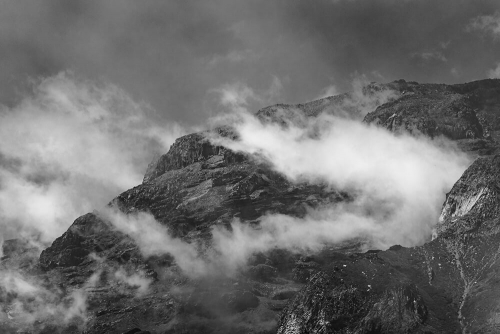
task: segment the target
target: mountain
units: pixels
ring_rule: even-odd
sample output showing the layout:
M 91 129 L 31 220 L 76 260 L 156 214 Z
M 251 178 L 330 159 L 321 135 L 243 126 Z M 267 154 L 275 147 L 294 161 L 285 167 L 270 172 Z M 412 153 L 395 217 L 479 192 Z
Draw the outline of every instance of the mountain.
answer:
M 5 243 L 0 269 L 11 274 L 10 283 L 31 282 L 23 289 L 31 294 L 12 293 L 6 286 L 0 288 L 1 307 L 0 328 L 5 333 L 33 332 L 38 333 L 288 333 L 497 333 L 500 329 L 498 310 L 500 297 L 499 262 L 500 154 L 500 80 L 483 80 L 459 85 L 421 84 L 400 80 L 387 84 L 369 84 L 360 94 L 350 93 L 297 105 L 276 105 L 259 110 L 256 114 L 261 123 L 286 125 L 298 119 L 318 117 L 321 113 L 338 114 L 394 132 L 434 138 L 442 136 L 452 140 L 475 160 L 447 194 L 433 239 L 418 247 L 393 246 L 386 250 L 366 250 L 363 238 L 356 238 L 312 251 L 295 252 L 279 247 L 251 253 L 245 263 L 234 267 L 218 263 L 214 245 L 214 231 L 234 231 L 235 218 L 244 226 L 258 230 L 263 216 L 269 213 L 302 218 L 312 209 L 351 201 L 355 195 L 321 183 L 292 180 L 276 171 L 271 163 L 257 154 L 236 152 L 211 139 L 215 136 L 237 142 L 240 134 L 229 125 L 178 138 L 167 153 L 151 162 L 141 184 L 118 195 L 106 208 L 78 217 L 67 231 L 39 254 L 31 244 L 16 239 Z M 158 239 L 162 231 L 153 229 L 146 239 L 140 239 L 150 227 L 147 216 L 168 229 L 170 239 Z M 226 244 L 228 254 L 239 252 L 237 244 Z M 213 263 L 201 273 L 200 263 Z M 131 223 L 117 226 L 116 219 Z M 48 304 L 52 312 L 44 312 Z

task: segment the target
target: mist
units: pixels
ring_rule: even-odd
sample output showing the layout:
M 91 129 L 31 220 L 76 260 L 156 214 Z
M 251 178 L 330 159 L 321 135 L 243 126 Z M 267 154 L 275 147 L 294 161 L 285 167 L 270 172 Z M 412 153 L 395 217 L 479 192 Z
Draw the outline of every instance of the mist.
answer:
M 29 331 L 45 324 L 83 327 L 92 315 L 93 289 L 101 283 L 119 293 L 148 298 L 159 291 L 157 277 L 133 260 L 126 264 L 94 255 L 80 265 L 87 282 L 57 277 L 64 269 L 42 272 L 37 255 L 65 232 L 77 217 L 93 211 L 135 242 L 146 262 L 170 266 L 172 261 L 157 262 L 147 257 L 168 254 L 175 260 L 160 279 L 181 274 L 191 279 L 228 277 L 235 279 L 248 268 L 251 255 L 281 249 L 298 254 L 317 252 L 349 241 L 361 245 L 361 250 L 420 245 L 430 240 L 447 193 L 470 164 L 470 158 L 445 138 L 429 138 L 392 133 L 362 122 L 364 116 L 382 104 L 397 98 L 399 93 L 386 89 L 369 94 L 363 88 L 372 81 L 385 82 L 402 79 L 421 82 L 460 83 L 487 77 L 500 78 L 500 2 L 494 0 L 454 2 L 376 0 L 378 1 L 340 0 L 312 2 L 300 0 L 240 2 L 221 0 L 168 2 L 155 0 L 146 3 L 129 0 L 106 2 L 51 0 L 45 3 L 8 1 L 0 9 L 0 272 L 0 321 Z M 176 138 L 208 126 L 232 125 L 238 139 L 210 137 L 211 142 L 244 154 L 280 173 L 294 184 L 323 184 L 330 190 L 348 194 L 347 201 L 308 207 L 300 218 L 268 211 L 251 224 L 236 217 L 226 224 L 206 228 L 211 240 L 189 240 L 177 238 L 149 212 L 124 213 L 106 205 L 124 191 L 140 184 L 150 161 L 167 151 Z M 302 103 L 330 97 L 345 92 L 343 102 L 315 118 L 305 117 L 299 107 L 283 112 L 285 125 L 254 117 L 253 111 L 279 103 Z M 12 245 L 30 250 L 20 256 L 1 246 L 5 239 L 26 239 Z
M 35 277 L 29 277 L 16 271 L 4 270 L 0 272 L 0 296 L 3 301 L 7 302 L 0 314 L 0 320 L 26 329 L 34 330 L 34 326 L 41 323 L 54 325 L 71 324 L 81 327 L 87 322 L 87 289 L 94 286 L 100 273 L 95 273 L 79 288 L 66 292 L 54 286 L 49 287 Z
M 237 219 L 232 222 L 230 229 L 218 226 L 212 228 L 212 239 L 209 244 L 191 243 L 172 237 L 168 229 L 157 222 L 152 215 L 142 212 L 126 215 L 115 209 L 108 209 L 102 213 L 117 229 L 133 238 L 145 256 L 171 254 L 182 272 L 190 277 L 201 277 L 209 275 L 233 275 L 246 266 L 247 261 L 252 254 L 279 248 L 298 253 L 313 252 L 348 241 L 361 242 L 363 249 L 385 249 L 393 245 L 416 246 L 430 240 L 446 194 L 471 162 L 468 156 L 445 138 L 430 139 L 426 137 L 392 133 L 384 129 L 363 123 L 361 119 L 368 111 L 397 96 L 394 91 L 384 90 L 368 94 L 361 89 L 362 77 L 353 81 L 353 91 L 338 110 L 328 110 L 312 119 L 298 113 L 285 113 L 285 125 L 257 118 L 246 109 L 248 99 L 264 98 L 250 88 L 239 84 L 235 87 L 227 85 L 218 90 L 221 96 L 221 104 L 234 112 L 219 115 L 217 122 L 231 124 L 238 134 L 237 141 L 219 137 L 209 137 L 212 142 L 249 155 L 287 177 L 292 183 L 324 184 L 333 189 L 347 193 L 353 198 L 349 201 L 309 208 L 305 217 L 294 217 L 281 214 L 268 213 L 261 217 L 257 228 Z
M 169 145 L 185 131 L 175 123 L 163 124 L 152 121 L 154 111 L 147 104 L 135 102 L 121 89 L 111 84 L 83 80 L 70 73 L 63 72 L 55 76 L 32 81 L 32 92 L 11 108 L 3 106 L 0 111 L 0 234 L 5 238 L 24 237 L 46 243 L 61 235 L 78 216 L 103 206 L 119 193 L 140 183 L 147 166 L 155 154 L 167 152 Z
M 139 212 L 126 215 L 115 208 L 102 208 L 105 204 L 122 191 L 140 183 L 147 164 L 155 154 L 166 152 L 170 144 L 185 131 L 177 124 L 154 124 L 150 115 L 154 110 L 147 105 L 133 101 L 124 91 L 110 84 L 82 80 L 69 73 L 62 74 L 33 82 L 33 93 L 12 108 L 2 107 L 0 130 L 0 207 L 2 236 L 6 237 L 23 236 L 45 244 L 63 233 L 76 217 L 95 209 L 118 230 L 130 236 L 138 246 L 144 256 L 170 254 L 182 272 L 192 278 L 220 275 L 233 276 L 245 268 L 251 254 L 279 248 L 294 252 L 312 252 L 350 240 L 362 240 L 364 249 L 373 248 L 384 249 L 395 244 L 407 246 L 419 245 L 430 239 L 446 194 L 470 163 L 469 158 L 444 138 L 432 139 L 391 133 L 384 129 L 362 123 L 361 119 L 366 113 L 396 96 L 395 92 L 384 90 L 367 96 L 362 88 L 363 77 L 352 82 L 353 91 L 343 105 L 313 118 L 298 114 L 286 121 L 285 125 L 260 120 L 247 110 L 249 99 L 266 100 L 281 88 L 278 80 L 266 90 L 256 91 L 242 84 L 227 85 L 215 90 L 221 97 L 221 106 L 229 109 L 229 113 L 218 114 L 217 121 L 232 125 L 238 135 L 237 140 L 215 137 L 209 138 L 212 142 L 249 155 L 282 174 L 294 183 L 325 184 L 330 188 L 348 193 L 353 200 L 309 209 L 303 218 L 271 213 L 264 214 L 257 228 L 236 219 L 231 222 L 231 230 L 220 226 L 212 228 L 212 239 L 210 243 L 190 242 L 175 237 L 149 213 Z M 150 280 L 141 274 L 128 273 L 122 268 L 112 270 L 113 279 L 143 295 L 149 290 Z M 76 291 L 72 302 L 83 320 L 87 296 Z M 60 303 L 45 296 L 38 305 L 55 303 L 56 310 Z M 14 275 L 25 282 L 29 281 L 20 273 L 0 272 L 4 275 Z M 26 322 L 47 316 L 35 312 Z M 36 287 L 37 295 L 48 295 Z
M 156 255 L 168 254 L 174 257 L 179 268 L 187 275 L 193 277 L 203 276 L 209 272 L 208 263 L 204 261 L 199 251 L 201 250 L 197 244 L 191 244 L 179 238 L 174 238 L 166 227 L 157 222 L 151 214 L 144 212 L 138 212 L 130 214 L 125 214 L 115 207 L 100 209 L 100 216 L 108 221 L 119 231 L 131 237 L 135 242 L 145 257 Z
M 355 237 L 367 238 L 369 247 L 386 248 L 394 244 L 409 246 L 419 245 L 429 240 L 440 213 L 446 194 L 470 163 L 469 158 L 443 137 L 433 140 L 423 137 L 416 137 L 405 134 L 396 135 L 383 129 L 346 118 L 323 114 L 317 118 L 303 119 L 299 122 L 288 121 L 288 126 L 262 122 L 249 113 L 240 113 L 240 121 L 234 124 L 239 140 L 235 141 L 219 138 L 214 141 L 235 150 L 256 156 L 293 182 L 324 183 L 339 191 L 344 191 L 355 197 L 352 202 L 312 210 L 304 220 L 275 214 L 264 217 L 261 232 L 271 238 L 264 244 L 285 245 L 297 245 L 301 248 L 317 249 L 320 243 L 341 241 Z M 244 230 L 239 224 L 234 223 L 240 233 Z M 256 238 L 248 236 L 243 244 Z
M 88 212 L 102 207 L 121 192 L 140 183 L 147 166 L 154 156 L 166 151 L 171 143 L 185 131 L 175 123 L 163 124 L 154 121 L 154 110 L 145 103 L 136 102 L 117 86 L 103 82 L 84 80 L 69 72 L 63 72 L 55 76 L 31 80 L 31 92 L 27 94 L 13 107 L 0 106 L 0 257 L 4 239 L 19 238 L 27 240 L 30 246 L 40 251 L 56 238 L 63 234 L 76 218 Z M 46 324 L 65 325 L 71 324 L 84 325 L 87 320 L 87 289 L 95 284 L 100 272 L 96 273 L 78 289 L 63 292 L 58 286 L 49 286 L 44 280 L 29 274 L 20 269 L 1 267 L 0 272 L 0 298 L 6 302 L 0 321 L 30 328 L 41 321 Z M 135 287 L 139 295 L 147 292 L 150 282 L 139 273 L 127 274 L 122 268 L 114 272 L 114 279 L 126 286 Z
M 191 243 L 172 237 L 167 228 L 157 223 L 152 215 L 142 212 L 128 215 L 109 209 L 105 215 L 117 229 L 133 238 L 145 256 L 164 254 L 172 255 L 180 269 L 191 278 L 209 275 L 223 275 L 230 276 L 245 268 L 247 261 L 252 254 L 279 248 L 298 253 L 313 252 L 348 241 L 361 242 L 364 249 L 385 249 L 393 245 L 416 246 L 430 240 L 446 194 L 470 163 L 468 156 L 444 138 L 431 139 L 403 134 L 393 134 L 384 129 L 362 123 L 351 118 L 321 114 L 318 118 L 292 117 L 286 125 L 263 121 L 240 108 L 236 111 L 238 122 L 232 114 L 230 120 L 239 136 L 237 140 L 215 137 L 210 138 L 214 144 L 223 145 L 235 151 L 246 153 L 284 175 L 293 183 L 325 184 L 336 190 L 349 193 L 353 200 L 308 209 L 307 214 L 302 218 L 270 213 L 261 217 L 257 228 L 237 219 L 232 222 L 230 229 L 218 226 L 212 228 L 212 240 L 210 244 Z

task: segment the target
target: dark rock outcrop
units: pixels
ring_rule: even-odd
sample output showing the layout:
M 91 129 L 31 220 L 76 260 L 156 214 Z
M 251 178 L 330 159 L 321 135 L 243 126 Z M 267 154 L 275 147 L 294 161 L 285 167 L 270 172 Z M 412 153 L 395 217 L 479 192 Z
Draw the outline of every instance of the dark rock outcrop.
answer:
M 153 160 L 148 167 L 144 177 L 144 183 L 152 180 L 168 171 L 180 169 L 199 161 L 207 161 L 205 168 L 211 168 L 222 167 L 235 162 L 244 160 L 243 156 L 235 153 L 221 146 L 215 146 L 211 144 L 207 137 L 211 132 L 202 132 L 188 135 L 178 138 L 167 153 Z M 223 137 L 235 138 L 234 132 L 228 127 L 221 127 L 214 130 L 214 132 Z
M 490 154 L 497 150 L 500 131 L 500 124 L 498 118 L 498 112 L 500 108 L 500 80 L 489 79 L 458 85 L 430 84 L 420 84 L 401 80 L 396 82 L 401 93 L 400 97 L 379 107 L 365 117 L 364 122 L 382 126 L 395 133 L 407 132 L 418 135 L 422 134 L 430 137 L 443 136 L 456 141 L 463 150 L 476 152 L 481 155 Z

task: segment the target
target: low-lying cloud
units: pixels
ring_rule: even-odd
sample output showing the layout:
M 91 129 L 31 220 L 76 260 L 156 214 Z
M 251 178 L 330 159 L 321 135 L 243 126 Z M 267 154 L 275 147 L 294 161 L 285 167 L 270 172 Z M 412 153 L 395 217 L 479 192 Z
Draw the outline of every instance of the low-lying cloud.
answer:
M 213 227 L 211 243 L 189 242 L 174 237 L 148 213 L 125 214 L 111 208 L 101 210 L 101 214 L 119 230 L 133 238 L 145 256 L 171 254 L 180 268 L 189 277 L 219 274 L 231 275 L 244 266 L 253 253 L 282 248 L 295 252 L 318 251 L 324 246 L 355 239 L 364 241 L 366 247 L 385 248 L 394 244 L 409 246 L 418 245 L 429 239 L 446 194 L 468 165 L 470 160 L 446 140 L 393 134 L 385 130 L 359 122 L 361 116 L 397 95 L 392 90 L 366 91 L 361 80 L 353 82 L 353 91 L 337 112 L 322 114 L 314 118 L 299 116 L 289 120 L 287 126 L 260 120 L 245 110 L 247 98 L 262 98 L 253 91 L 242 86 L 228 95 L 221 90 L 223 104 L 235 111 L 229 120 L 239 135 L 237 140 L 210 138 L 233 150 L 250 154 L 266 163 L 293 182 L 321 184 L 351 194 L 352 200 L 311 209 L 302 218 L 270 213 L 260 218 L 258 229 L 235 219 L 231 228 Z M 1 178 L 0 199 L 3 229 L 8 232 L 36 233 L 45 241 L 60 235 L 76 216 L 104 204 L 121 190 L 140 183 L 145 164 L 155 152 L 165 152 L 167 145 L 182 131 L 177 128 L 161 129 L 150 121 L 147 108 L 130 100 L 121 90 L 112 86 L 99 86 L 79 81 L 65 73 L 43 81 L 37 86 L 33 96 L 22 101 L 16 108 L 3 110 L 1 154 L 0 174 Z M 149 280 L 142 276 L 131 276 L 119 270 L 114 273 L 114 279 L 136 288 L 140 294 L 148 290 Z
M 114 85 L 85 81 L 69 73 L 62 73 L 56 76 L 37 81 L 33 86 L 32 94 L 23 98 L 14 108 L 0 108 L 0 233 L 5 239 L 22 236 L 27 237 L 37 236 L 41 242 L 48 242 L 61 235 L 77 216 L 104 205 L 120 192 L 140 183 L 147 165 L 154 155 L 165 152 L 169 146 L 183 131 L 180 126 L 154 123 L 154 112 L 147 105 L 135 102 L 123 91 Z
M 79 288 L 69 292 L 64 292 L 55 287 L 49 287 L 45 286 L 34 277 L 28 277 L 16 271 L 9 271 L 5 270 L 0 272 L 0 295 L 2 302 L 2 311 L 0 314 L 0 322 L 4 324 L 9 324 L 17 328 L 21 328 L 29 330 L 34 330 L 33 326 L 40 325 L 63 325 L 74 324 L 78 326 L 83 326 L 87 320 L 87 294 L 86 289 L 94 286 L 98 278 L 98 274 L 92 275 L 86 283 Z
M 120 211 L 116 208 L 106 208 L 100 211 L 101 216 L 110 222 L 116 229 L 132 238 L 146 257 L 154 255 L 171 254 L 175 259 L 177 264 L 183 272 L 190 276 L 200 276 L 208 273 L 208 269 L 207 265 L 200 255 L 197 245 L 188 243 L 178 238 L 172 237 L 167 228 L 158 223 L 151 214 L 144 212 L 138 212 L 130 214 L 126 214 Z
M 137 295 L 139 296 L 143 295 L 148 292 L 150 284 L 152 283 L 151 279 L 148 279 L 143 272 L 140 271 L 129 274 L 124 268 L 120 268 L 114 272 L 114 278 L 120 282 L 124 283 L 128 287 L 137 289 Z
M 223 145 L 235 151 L 249 154 L 267 164 L 295 183 L 325 184 L 334 189 L 349 193 L 352 199 L 348 201 L 312 208 L 302 218 L 270 213 L 261 217 L 258 228 L 236 219 L 231 223 L 231 230 L 221 226 L 212 227 L 212 239 L 210 243 L 188 242 L 174 237 L 149 214 L 141 212 L 127 215 L 113 209 L 104 210 L 104 215 L 117 229 L 133 238 L 145 256 L 164 254 L 172 255 L 180 269 L 190 277 L 218 274 L 231 275 L 243 267 L 252 254 L 280 248 L 295 252 L 317 251 L 328 245 L 333 245 L 352 240 L 361 241 L 365 247 L 384 248 L 397 244 L 408 246 L 419 245 L 430 239 L 446 194 L 470 163 L 468 157 L 444 138 L 433 139 L 391 133 L 384 129 L 362 123 L 359 114 L 397 96 L 392 90 L 367 91 L 363 88 L 361 79 L 353 83 L 354 88 L 346 104 L 338 105 L 339 110 L 326 112 L 313 119 L 293 112 L 286 125 L 265 121 L 246 111 L 246 99 L 257 94 L 250 89 L 240 90 L 241 96 L 235 90 L 229 99 L 221 92 L 221 103 L 235 112 L 225 120 L 232 124 L 238 134 L 238 139 L 210 138 L 214 143 Z M 353 109 L 357 116 L 352 116 Z
M 182 271 L 190 277 L 218 274 L 231 275 L 245 266 L 248 259 L 252 254 L 280 248 L 295 252 L 309 252 L 351 240 L 361 241 L 365 248 L 386 248 L 395 244 L 407 246 L 419 245 L 430 239 L 446 194 L 470 163 L 468 157 L 457 149 L 454 144 L 442 138 L 434 139 L 391 133 L 384 129 L 369 125 L 350 118 L 322 114 L 316 118 L 291 118 L 287 125 L 264 121 L 247 112 L 242 107 L 236 110 L 238 121 L 230 120 L 239 135 L 237 140 L 222 138 L 211 138 L 214 143 L 223 145 L 235 151 L 247 153 L 269 165 L 295 183 L 325 184 L 334 189 L 349 193 L 353 200 L 308 209 L 308 214 L 301 218 L 271 213 L 261 216 L 258 228 L 236 219 L 231 223 L 231 230 L 221 226 L 212 227 L 212 242 L 203 244 L 195 241 L 190 243 L 174 237 L 149 214 L 142 212 L 126 215 L 116 210 L 109 209 L 104 215 L 119 230 L 131 236 L 139 246 L 145 256 L 171 254 Z
M 366 76 L 355 73 L 351 85 L 352 90 L 347 94 L 347 98 L 343 100 L 342 104 L 336 107 L 333 114 L 339 116 L 357 119 L 361 120 L 370 112 L 375 110 L 379 106 L 397 98 L 399 94 L 398 92 L 386 86 L 375 83 L 371 85 Z
M 240 122 L 234 124 L 239 136 L 238 142 L 221 139 L 217 142 L 234 150 L 254 155 L 271 164 L 272 168 L 285 175 L 294 182 L 325 183 L 337 190 L 346 191 L 355 198 L 352 202 L 316 210 L 299 223 L 296 218 L 270 215 L 264 218 L 262 232 L 284 230 L 292 236 L 295 228 L 299 231 L 305 227 L 319 232 L 297 233 L 303 236 L 289 244 L 294 244 L 307 242 L 311 248 L 315 248 L 318 242 L 336 242 L 361 235 L 370 240 L 372 246 L 383 248 L 395 244 L 410 246 L 420 244 L 429 238 L 437 219 L 446 194 L 468 165 L 469 161 L 465 154 L 461 153 L 450 143 L 443 139 L 431 140 L 427 138 L 393 134 L 383 129 L 348 119 L 324 114 L 301 122 L 299 126 L 291 122 L 285 127 L 271 123 L 262 123 L 250 114 L 242 113 Z M 278 233 L 274 233 L 273 242 L 277 245 L 288 242 Z M 287 228 L 278 227 L 281 224 L 289 224 Z
M 184 131 L 177 125 L 162 125 L 154 122 L 154 112 L 147 105 L 133 101 L 124 91 L 113 85 L 82 80 L 68 72 L 33 82 L 33 93 L 23 98 L 12 109 L 0 105 L 0 257 L 3 240 L 11 238 L 25 238 L 33 246 L 40 250 L 64 232 L 78 216 L 103 206 L 122 191 L 140 183 L 147 165 L 154 155 L 165 152 L 169 146 Z M 94 286 L 101 272 L 97 272 L 79 288 L 68 292 L 15 268 L 1 267 L 0 272 L 0 299 L 2 300 L 0 322 L 21 328 L 37 330 L 32 326 L 52 324 L 56 325 L 85 324 L 87 317 L 87 288 Z M 129 274 L 121 268 L 112 273 L 114 280 L 134 289 L 139 295 L 148 291 L 150 280 L 139 273 Z
M 486 33 L 492 35 L 494 39 L 500 38 L 500 12 L 496 10 L 496 12 L 490 15 L 484 15 L 478 16 L 470 20 L 469 24 L 465 27 L 467 31 L 478 31 Z

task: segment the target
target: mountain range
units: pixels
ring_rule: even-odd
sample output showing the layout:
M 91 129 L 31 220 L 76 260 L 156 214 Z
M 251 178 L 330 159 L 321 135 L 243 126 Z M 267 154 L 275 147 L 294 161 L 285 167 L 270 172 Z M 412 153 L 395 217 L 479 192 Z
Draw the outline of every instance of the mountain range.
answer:
M 498 333 L 500 329 L 500 157 L 500 80 L 490 79 L 455 85 L 422 84 L 400 80 L 385 84 L 370 83 L 360 90 L 296 105 L 279 104 L 262 109 L 249 116 L 261 126 L 285 130 L 308 127 L 310 121 L 330 117 L 354 122 L 397 138 L 413 138 L 465 156 L 470 164 L 441 200 L 440 216 L 427 223 L 433 228 L 421 242 L 383 247 L 366 233 L 322 240 L 319 244 L 302 246 L 283 242 L 279 235 L 302 223 L 294 242 L 307 238 L 310 213 L 355 203 L 359 192 L 349 187 L 337 187 L 321 179 L 295 178 L 285 173 L 263 152 L 239 149 L 243 137 L 237 124 L 225 124 L 178 138 L 167 153 L 151 161 L 141 184 L 120 194 L 105 207 L 77 218 L 66 232 L 41 251 L 29 241 L 18 239 L 4 241 L 0 270 L 9 274 L 11 285 L 0 286 L 0 329 L 5 333 L 266 333 L 292 334 L 318 333 Z M 321 137 L 321 123 L 306 131 L 311 138 Z M 280 230 L 280 217 L 295 222 Z M 378 207 L 365 209 L 379 216 Z M 261 233 L 272 230 L 274 240 Z M 426 215 L 424 208 L 412 215 Z

